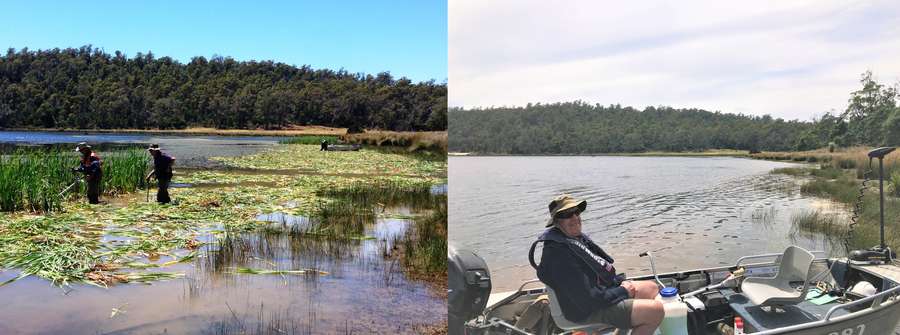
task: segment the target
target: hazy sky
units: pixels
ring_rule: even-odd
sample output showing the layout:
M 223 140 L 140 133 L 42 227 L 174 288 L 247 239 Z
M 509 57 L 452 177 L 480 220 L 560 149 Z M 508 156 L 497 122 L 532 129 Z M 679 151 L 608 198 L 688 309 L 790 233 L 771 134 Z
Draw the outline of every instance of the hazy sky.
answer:
M 150 50 L 158 57 L 169 56 L 184 63 L 194 56 L 230 56 L 238 60 L 271 60 L 297 65 L 309 64 L 315 68 L 345 69 L 351 72 L 376 73 L 389 70 L 395 77 L 405 76 L 415 81 L 434 79 L 439 82 L 447 80 L 447 0 L 432 0 L 372 1 L 368 0 L 338 1 L 229 1 L 223 0 L 175 1 L 0 1 L 0 47 L 20 49 L 42 49 L 74 47 L 90 44 L 112 54 L 119 49 L 132 58 L 136 53 Z
M 872 70 L 879 83 L 894 84 L 900 80 L 900 1 L 767 1 L 765 7 L 756 2 L 710 1 L 639 1 L 449 0 L 449 101 L 451 106 L 476 107 L 525 105 L 529 102 L 550 102 L 579 100 L 606 105 L 695 107 L 709 110 L 807 120 L 833 109 L 841 111 L 846 107 L 849 93 L 860 88 L 859 79 L 864 70 Z

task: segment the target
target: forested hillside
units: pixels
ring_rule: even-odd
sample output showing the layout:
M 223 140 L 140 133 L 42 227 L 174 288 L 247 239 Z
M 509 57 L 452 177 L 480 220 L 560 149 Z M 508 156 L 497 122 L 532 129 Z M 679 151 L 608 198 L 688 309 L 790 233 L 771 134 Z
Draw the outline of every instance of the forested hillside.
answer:
M 0 59 L 0 127 L 79 128 L 156 128 L 167 129 L 199 126 L 222 128 L 276 128 L 288 125 L 321 125 L 359 130 L 365 128 L 403 131 L 420 130 L 446 130 L 447 86 L 433 81 L 414 83 L 406 78 L 395 79 L 388 73 L 373 75 L 289 65 L 270 61 L 239 61 L 221 57 L 195 57 L 186 65 L 167 57 L 157 58 L 150 52 L 129 58 L 117 51 L 113 55 L 86 45 L 78 49 L 20 50 L 9 49 Z
M 861 81 L 863 88 L 850 94 L 847 110 L 841 113 L 827 113 L 820 118 L 808 121 L 787 121 L 766 116 L 735 115 L 696 109 L 676 109 L 668 107 L 648 107 L 642 110 L 614 105 L 589 104 L 580 101 L 548 104 L 530 104 L 524 107 L 477 108 L 472 109 L 452 108 L 448 114 L 449 124 L 449 151 L 490 154 L 583 154 L 658 151 L 678 152 L 711 149 L 732 149 L 754 151 L 808 150 L 828 146 L 879 145 L 900 145 L 900 110 L 897 106 L 897 89 L 873 81 L 871 72 L 865 72 Z

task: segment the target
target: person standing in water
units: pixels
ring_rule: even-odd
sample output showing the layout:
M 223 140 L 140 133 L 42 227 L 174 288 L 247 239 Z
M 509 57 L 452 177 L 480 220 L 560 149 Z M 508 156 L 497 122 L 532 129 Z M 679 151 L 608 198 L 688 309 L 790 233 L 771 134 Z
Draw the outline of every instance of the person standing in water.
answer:
M 153 144 L 147 149 L 154 161 L 154 168 L 145 179 L 149 182 L 150 178 L 155 176 L 158 182 L 157 202 L 164 204 L 170 203 L 171 200 L 168 193 L 168 188 L 173 175 L 172 167 L 175 161 L 175 158 L 162 152 L 160 149 L 158 144 Z

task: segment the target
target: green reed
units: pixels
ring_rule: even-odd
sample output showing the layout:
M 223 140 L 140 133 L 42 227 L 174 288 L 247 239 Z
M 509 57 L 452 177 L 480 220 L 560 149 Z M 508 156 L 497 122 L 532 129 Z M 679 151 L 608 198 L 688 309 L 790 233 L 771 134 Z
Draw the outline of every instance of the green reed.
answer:
M 327 140 L 329 144 L 338 144 L 339 140 L 338 136 L 320 135 L 305 135 L 303 136 L 298 136 L 285 139 L 279 141 L 280 144 L 305 144 L 309 145 L 316 144 L 316 145 L 320 144 L 323 140 Z
M 446 196 L 441 196 L 443 201 L 431 215 L 415 221 L 414 229 L 408 231 L 402 241 L 404 248 L 404 254 L 403 263 L 409 270 L 415 274 L 431 275 L 445 273 L 447 269 L 447 226 L 448 218 L 446 202 Z
M 72 172 L 71 168 L 79 166 L 79 155 L 71 152 L 56 150 L 27 150 L 23 149 L 0 158 L 0 211 L 13 211 L 22 210 L 50 212 L 61 209 L 62 203 L 84 189 L 82 183 L 77 181 L 78 174 Z M 142 185 L 143 176 L 148 167 L 148 159 L 142 150 L 132 149 L 103 155 L 103 189 L 108 193 L 133 191 Z M 74 182 L 77 184 L 61 195 L 63 189 Z

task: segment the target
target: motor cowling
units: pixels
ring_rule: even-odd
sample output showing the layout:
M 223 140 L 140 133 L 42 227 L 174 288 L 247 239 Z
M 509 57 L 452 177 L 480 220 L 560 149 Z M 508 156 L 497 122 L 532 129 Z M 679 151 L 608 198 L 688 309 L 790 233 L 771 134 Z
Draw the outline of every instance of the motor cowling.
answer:
M 458 250 L 451 246 L 448 250 L 448 330 L 451 335 L 464 334 L 464 324 L 482 313 L 487 304 L 491 289 L 491 279 L 487 264 L 481 257 L 469 250 Z

